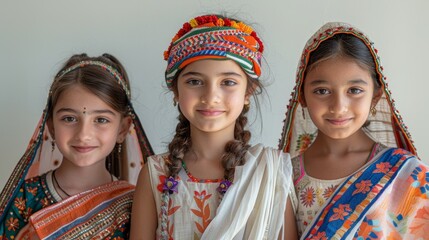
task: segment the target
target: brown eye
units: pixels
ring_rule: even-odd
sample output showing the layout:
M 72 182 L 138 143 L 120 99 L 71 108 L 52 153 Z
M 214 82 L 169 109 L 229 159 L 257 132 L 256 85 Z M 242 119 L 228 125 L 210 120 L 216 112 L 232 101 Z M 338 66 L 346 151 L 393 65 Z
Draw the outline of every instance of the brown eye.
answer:
M 329 90 L 325 89 L 321 88 L 323 89 L 317 89 L 313 92 L 316 94 L 323 95 L 325 95 L 330 93 Z
M 194 79 L 190 79 L 186 81 L 187 84 L 195 86 L 200 85 L 202 85 L 202 81 L 200 80 Z
M 78 120 L 74 117 L 70 116 L 66 116 L 61 119 L 61 120 L 68 123 L 72 122 L 76 122 Z
M 363 89 L 355 88 L 351 88 L 350 90 L 349 88 L 349 93 L 354 94 L 359 94 L 365 91 L 361 90 Z
M 221 84 L 228 86 L 233 86 L 237 85 L 237 82 L 233 80 L 226 80 Z
M 97 118 L 96 121 L 98 123 L 105 124 L 103 123 L 107 123 L 110 121 L 108 119 L 104 118 Z

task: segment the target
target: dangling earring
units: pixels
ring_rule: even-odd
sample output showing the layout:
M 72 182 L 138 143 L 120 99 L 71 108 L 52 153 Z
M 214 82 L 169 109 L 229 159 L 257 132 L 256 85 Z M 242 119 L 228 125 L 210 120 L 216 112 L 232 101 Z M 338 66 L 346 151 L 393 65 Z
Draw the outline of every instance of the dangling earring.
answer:
M 303 119 L 307 119 L 305 117 L 305 111 L 303 107 L 302 110 L 302 115 Z
M 177 102 L 175 98 L 173 100 L 173 106 L 176 107 L 177 106 Z
M 51 140 L 51 148 L 52 146 L 51 151 L 52 153 L 55 149 L 55 140 L 53 140 L 55 139 Z
M 244 104 L 243 112 L 244 111 L 246 112 L 249 111 L 250 107 L 250 103 L 246 103 L 248 104 Z
M 122 144 L 120 143 L 119 142 L 117 150 L 119 154 L 120 152 L 121 154 L 122 148 Z
M 372 108 L 371 106 L 370 112 L 373 117 L 376 115 L 377 111 L 377 110 L 374 105 Z

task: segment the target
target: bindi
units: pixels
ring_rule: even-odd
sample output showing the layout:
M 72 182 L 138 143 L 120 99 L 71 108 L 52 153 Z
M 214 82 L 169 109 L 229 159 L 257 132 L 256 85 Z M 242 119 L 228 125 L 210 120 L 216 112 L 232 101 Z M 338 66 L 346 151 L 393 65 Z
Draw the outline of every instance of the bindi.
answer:
M 86 107 L 84 107 L 83 110 L 83 114 L 86 114 Z

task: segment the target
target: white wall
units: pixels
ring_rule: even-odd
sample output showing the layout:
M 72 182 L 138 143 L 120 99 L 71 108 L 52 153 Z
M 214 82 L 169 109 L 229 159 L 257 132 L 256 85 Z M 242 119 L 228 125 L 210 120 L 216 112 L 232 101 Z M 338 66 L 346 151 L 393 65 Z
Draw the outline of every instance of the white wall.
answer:
M 421 158 L 428 163 L 429 151 L 424 144 L 428 128 L 425 124 L 428 118 L 429 86 L 426 71 L 429 53 L 429 16 L 427 12 L 429 5 L 428 0 L 364 0 L 358 1 L 336 0 L 313 1 L 273 0 L 173 0 L 137 0 L 119 1 L 97 0 L 86 1 L 82 0 L 65 1 L 51 0 L 21 0 L 17 1 L 2 1 L 0 9 L 0 72 L 1 76 L 0 99 L 0 151 L 2 155 L 0 166 L 0 189 L 4 186 L 10 173 L 25 149 L 44 106 L 49 85 L 54 75 L 61 65 L 71 54 L 85 52 L 92 56 L 108 52 L 118 57 L 124 64 L 131 78 L 134 104 L 156 153 L 162 152 L 173 134 L 177 113 L 172 104 L 172 95 L 166 92 L 163 77 L 166 64 L 163 60 L 163 52 L 168 46 L 172 37 L 185 21 L 196 15 L 212 12 L 225 12 L 251 23 L 264 40 L 266 48 L 265 58 L 270 66 L 265 68 L 268 94 L 262 101 L 262 132 L 260 117 L 253 124 L 253 141 L 276 147 L 280 136 L 286 105 L 294 83 L 296 66 L 306 40 L 326 21 L 345 21 L 353 24 L 367 33 L 375 43 L 380 53 L 394 98 L 415 141 Z

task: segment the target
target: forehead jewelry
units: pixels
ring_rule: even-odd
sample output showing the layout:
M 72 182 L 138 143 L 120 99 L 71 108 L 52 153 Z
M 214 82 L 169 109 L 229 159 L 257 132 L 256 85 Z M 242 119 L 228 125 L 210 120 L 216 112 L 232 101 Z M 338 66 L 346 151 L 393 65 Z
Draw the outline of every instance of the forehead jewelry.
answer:
M 83 114 L 86 114 L 86 107 L 84 107 L 83 110 Z

